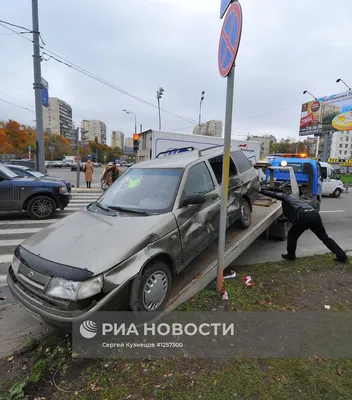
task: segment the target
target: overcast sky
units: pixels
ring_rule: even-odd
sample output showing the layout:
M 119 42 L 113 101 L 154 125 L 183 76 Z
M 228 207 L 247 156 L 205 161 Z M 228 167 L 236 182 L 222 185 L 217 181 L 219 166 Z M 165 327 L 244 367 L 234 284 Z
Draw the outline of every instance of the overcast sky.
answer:
M 39 0 L 40 30 L 47 49 L 110 82 L 122 89 L 156 105 L 156 93 L 160 85 L 164 88 L 162 107 L 186 118 L 186 121 L 162 112 L 162 130 L 191 133 L 198 116 L 201 91 L 205 90 L 205 99 L 203 103 L 202 120 L 219 119 L 224 121 L 225 109 L 226 79 L 220 78 L 217 61 L 218 43 L 222 22 L 219 17 L 220 0 Z M 243 0 L 243 33 L 236 64 L 233 134 L 272 134 L 278 137 L 298 137 L 300 104 L 310 98 L 301 94 L 305 88 L 318 97 L 344 91 L 343 83 L 335 84 L 336 79 L 341 78 L 352 86 L 352 59 L 350 27 L 352 0 L 339 0 L 338 4 L 327 0 Z M 78 126 L 82 119 L 100 119 L 107 124 L 109 144 L 111 130 L 122 130 L 127 137 L 133 134 L 134 118 L 122 112 L 124 108 L 134 111 L 143 129 L 158 129 L 158 110 L 93 80 L 51 59 L 42 63 L 42 75 L 49 83 L 49 95 L 64 100 L 72 106 L 74 123 Z M 8 35 L 9 31 L 0 26 L 0 35 L 2 59 L 0 66 L 0 98 L 34 110 L 32 43 L 17 35 Z M 1 19 L 31 28 L 31 0 L 3 0 L 1 6 Z M 35 114 L 0 101 L 0 119 L 15 119 L 24 124 L 34 124 Z

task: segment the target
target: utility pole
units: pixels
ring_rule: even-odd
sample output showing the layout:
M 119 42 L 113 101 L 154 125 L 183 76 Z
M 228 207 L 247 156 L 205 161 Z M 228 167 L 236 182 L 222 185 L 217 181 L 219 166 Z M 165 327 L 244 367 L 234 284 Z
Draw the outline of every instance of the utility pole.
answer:
M 39 172 L 45 174 L 45 160 L 44 137 L 43 121 L 42 102 L 42 92 L 41 69 L 41 61 L 39 39 L 39 28 L 38 5 L 38 0 L 32 0 L 32 13 L 33 47 L 33 59 L 34 81 L 33 87 L 35 92 L 35 101 L 36 119 L 37 141 L 37 156 L 38 168 Z
M 76 130 L 76 134 L 77 152 L 77 164 L 76 162 L 77 168 L 76 186 L 78 188 L 79 188 L 80 180 L 80 168 L 81 164 L 80 159 L 80 151 L 79 134 L 79 127 L 77 127 Z
M 201 131 L 201 111 L 202 103 L 204 99 L 205 91 L 202 91 L 202 93 L 200 101 L 199 116 L 199 132 L 200 136 L 202 134 Z
M 164 90 L 164 89 L 160 87 L 158 91 L 157 92 L 157 97 L 156 95 L 158 103 L 159 120 L 159 131 L 161 131 L 161 115 L 160 104 L 160 100 L 162 97 Z

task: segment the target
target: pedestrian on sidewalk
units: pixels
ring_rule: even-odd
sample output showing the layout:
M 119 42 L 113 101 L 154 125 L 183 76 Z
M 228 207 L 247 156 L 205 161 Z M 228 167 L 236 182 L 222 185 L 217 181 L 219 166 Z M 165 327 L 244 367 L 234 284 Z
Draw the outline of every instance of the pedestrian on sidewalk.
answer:
M 85 177 L 87 188 L 91 188 L 91 185 L 93 176 L 94 168 L 92 162 L 91 164 L 91 160 L 88 160 L 84 167 Z
M 261 193 L 265 195 L 282 201 L 283 214 L 292 225 L 288 233 L 287 244 L 287 254 L 282 254 L 282 257 L 287 260 L 296 260 L 296 250 L 298 238 L 308 229 L 312 231 L 325 245 L 330 251 L 336 255 L 335 261 L 345 263 L 349 263 L 349 260 L 346 254 L 334 240 L 328 236 L 319 213 L 311 205 L 306 202 L 301 200 L 290 194 L 266 190 L 261 190 Z
M 113 173 L 114 167 L 112 162 L 110 162 L 104 169 L 103 174 L 101 180 L 101 184 L 102 188 L 106 188 L 110 187 L 113 182 Z

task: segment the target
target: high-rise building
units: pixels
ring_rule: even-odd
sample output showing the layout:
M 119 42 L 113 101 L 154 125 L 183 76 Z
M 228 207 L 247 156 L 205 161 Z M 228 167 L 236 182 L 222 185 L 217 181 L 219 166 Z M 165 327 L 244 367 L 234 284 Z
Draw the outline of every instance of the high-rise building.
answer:
M 125 141 L 125 147 L 128 148 L 133 148 L 133 138 L 126 138 Z
M 113 131 L 111 135 L 111 147 L 119 147 L 121 150 L 124 146 L 124 134 L 120 131 Z
M 193 134 L 198 135 L 221 137 L 222 135 L 222 121 L 218 120 L 212 120 L 205 123 L 203 123 L 199 128 L 199 125 L 194 128 L 193 133 Z
M 95 141 L 95 137 L 99 141 L 97 142 L 102 144 L 106 144 L 106 124 L 103 122 L 99 120 L 83 120 L 81 123 L 81 129 L 82 133 L 86 138 L 87 141 Z
M 352 131 L 339 131 L 333 133 L 330 142 L 330 158 L 335 158 L 352 159 Z
M 72 107 L 68 104 L 62 100 L 55 97 L 50 97 L 48 107 L 42 107 L 43 111 L 43 119 L 44 131 L 49 131 L 51 134 L 63 136 L 71 140 L 73 135 Z

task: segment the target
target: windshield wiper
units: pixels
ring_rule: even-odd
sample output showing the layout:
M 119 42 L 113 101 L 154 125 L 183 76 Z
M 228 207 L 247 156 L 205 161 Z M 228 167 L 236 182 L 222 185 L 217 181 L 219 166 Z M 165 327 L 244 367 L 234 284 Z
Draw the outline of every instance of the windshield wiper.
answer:
M 149 215 L 148 213 L 144 211 L 131 209 L 125 208 L 118 206 L 108 206 L 109 208 L 117 211 L 126 212 L 134 213 L 142 215 Z
M 109 213 L 111 213 L 112 209 L 113 208 L 109 207 L 103 205 L 97 201 L 93 203 L 88 206 L 94 205 L 103 210 Z M 116 213 L 113 214 L 116 216 Z

